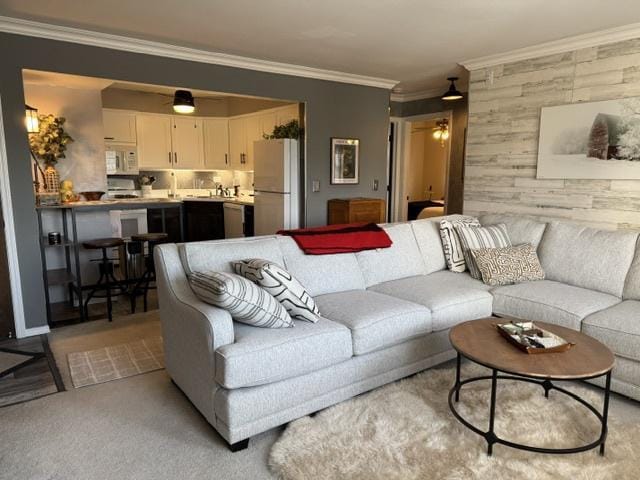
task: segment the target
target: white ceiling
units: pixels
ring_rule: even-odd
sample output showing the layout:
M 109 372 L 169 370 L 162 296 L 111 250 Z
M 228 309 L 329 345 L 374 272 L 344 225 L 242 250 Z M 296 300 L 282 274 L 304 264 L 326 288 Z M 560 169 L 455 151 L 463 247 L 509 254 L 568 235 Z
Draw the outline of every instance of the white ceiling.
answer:
M 636 0 L 443 0 L 269 0 L 184 0 L 180 2 L 169 0 L 105 0 L 97 2 L 79 2 L 75 0 L 0 0 L 0 15 L 15 17 L 225 53 L 368 76 L 399 79 L 401 83 L 393 91 L 407 93 L 446 87 L 446 77 L 464 71 L 457 63 L 464 60 L 504 52 L 537 44 L 624 25 L 640 21 L 640 2 Z

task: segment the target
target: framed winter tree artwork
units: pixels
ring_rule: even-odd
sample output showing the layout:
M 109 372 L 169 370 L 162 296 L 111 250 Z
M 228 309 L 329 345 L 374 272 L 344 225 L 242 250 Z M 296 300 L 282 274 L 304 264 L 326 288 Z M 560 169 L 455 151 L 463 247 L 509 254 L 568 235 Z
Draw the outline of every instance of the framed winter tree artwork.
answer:
M 640 97 L 596 102 L 589 102 L 542 108 L 540 128 L 537 169 L 537 178 L 544 179 L 640 179 Z

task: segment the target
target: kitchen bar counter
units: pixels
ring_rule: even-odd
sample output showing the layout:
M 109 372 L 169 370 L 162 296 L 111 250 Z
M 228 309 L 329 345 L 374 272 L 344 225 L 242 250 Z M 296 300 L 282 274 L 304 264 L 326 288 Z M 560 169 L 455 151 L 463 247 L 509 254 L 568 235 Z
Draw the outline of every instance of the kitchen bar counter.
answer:
M 178 207 L 185 201 L 212 202 L 226 202 L 244 205 L 254 205 L 253 197 L 215 197 L 190 197 L 168 198 L 150 198 L 116 199 L 110 199 L 94 201 L 82 201 L 50 206 L 37 206 L 36 208 L 41 210 L 62 209 L 85 210 L 133 209 L 152 208 L 165 208 Z

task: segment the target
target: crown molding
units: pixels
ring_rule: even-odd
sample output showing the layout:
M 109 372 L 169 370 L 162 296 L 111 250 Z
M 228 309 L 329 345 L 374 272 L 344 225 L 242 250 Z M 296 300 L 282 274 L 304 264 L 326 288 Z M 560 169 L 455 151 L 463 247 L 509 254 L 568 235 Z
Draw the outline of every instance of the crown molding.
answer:
M 264 72 L 381 88 L 390 89 L 397 84 L 398 80 L 366 76 L 316 68 L 239 56 L 185 47 L 164 43 L 111 34 L 27 20 L 4 16 L 0 16 L 0 32 L 36 37 L 130 52 L 225 66 Z
M 636 38 L 640 38 L 640 22 L 627 25 L 581 35 L 567 37 L 562 39 L 491 55 L 466 60 L 459 63 L 470 71 L 528 59 L 577 50 Z
M 401 93 L 391 93 L 390 100 L 396 102 L 406 102 L 430 98 L 441 97 L 443 93 L 447 90 L 447 86 L 425 90 L 415 92 Z

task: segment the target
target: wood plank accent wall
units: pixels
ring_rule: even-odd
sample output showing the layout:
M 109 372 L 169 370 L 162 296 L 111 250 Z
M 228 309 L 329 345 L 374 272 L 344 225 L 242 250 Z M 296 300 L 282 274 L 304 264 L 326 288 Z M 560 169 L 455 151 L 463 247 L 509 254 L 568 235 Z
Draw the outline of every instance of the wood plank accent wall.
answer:
M 468 133 L 465 168 L 464 213 L 476 215 L 486 213 L 509 213 L 553 219 L 567 219 L 601 228 L 615 229 L 640 228 L 640 180 L 536 180 L 536 173 L 539 126 L 541 107 L 588 101 L 599 101 L 640 95 L 640 38 L 627 41 L 515 62 L 470 72 Z

